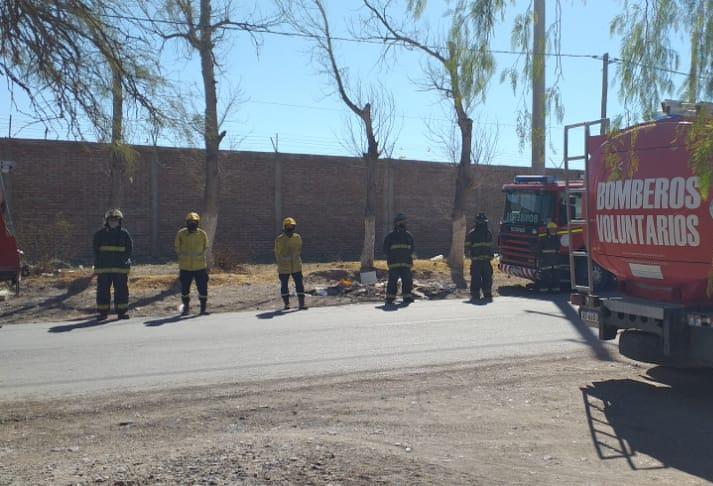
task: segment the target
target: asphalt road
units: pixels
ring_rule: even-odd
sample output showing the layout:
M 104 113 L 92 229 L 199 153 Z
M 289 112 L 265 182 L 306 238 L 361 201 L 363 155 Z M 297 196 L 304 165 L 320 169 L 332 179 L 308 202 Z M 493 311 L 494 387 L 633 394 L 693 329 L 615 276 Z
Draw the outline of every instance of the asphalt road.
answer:
M 534 298 L 500 297 L 487 306 L 474 306 L 458 300 L 418 302 L 408 307 L 387 311 L 374 304 L 319 308 L 283 314 L 268 312 L 229 313 L 189 318 L 135 319 L 105 323 L 75 322 L 10 325 L 0 328 L 0 400 L 61 396 L 104 391 L 131 390 L 188 385 L 246 381 L 350 372 L 384 370 L 500 358 L 585 350 L 602 359 L 609 359 L 611 351 L 597 340 L 594 332 L 579 321 L 574 310 L 561 294 L 554 301 Z

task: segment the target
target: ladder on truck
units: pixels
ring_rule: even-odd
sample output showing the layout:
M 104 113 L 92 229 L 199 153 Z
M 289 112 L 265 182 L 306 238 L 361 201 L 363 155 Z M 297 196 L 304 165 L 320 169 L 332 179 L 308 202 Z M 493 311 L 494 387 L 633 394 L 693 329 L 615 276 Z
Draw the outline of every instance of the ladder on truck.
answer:
M 571 288 L 575 291 L 589 296 L 593 294 L 594 290 L 593 263 L 590 251 L 591 245 L 591 232 L 588 227 L 589 212 L 588 208 L 589 196 L 589 169 L 588 164 L 590 156 L 589 149 L 589 141 L 592 128 L 599 126 L 600 136 L 609 132 L 609 119 L 604 119 L 564 126 L 564 168 L 567 223 L 567 234 L 570 238 L 568 247 Z M 581 154 L 571 155 L 569 149 L 569 143 L 572 130 L 584 130 L 584 139 L 583 150 Z M 570 178 L 571 162 L 583 161 L 583 187 L 572 187 Z M 584 227 L 585 241 L 585 246 L 583 250 L 577 250 L 573 248 L 571 235 L 574 227 Z M 580 219 L 572 219 L 572 194 L 581 193 L 582 197 L 582 213 Z M 582 259 L 586 259 L 586 286 L 577 281 L 576 263 Z

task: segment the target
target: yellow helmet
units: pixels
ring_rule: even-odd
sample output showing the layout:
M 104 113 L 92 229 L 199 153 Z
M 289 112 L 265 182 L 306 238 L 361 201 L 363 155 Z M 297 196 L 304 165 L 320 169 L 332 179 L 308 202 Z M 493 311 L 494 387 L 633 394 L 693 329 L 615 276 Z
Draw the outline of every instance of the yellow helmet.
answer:
M 123 220 L 123 213 L 117 208 L 113 208 L 108 210 L 107 210 L 104 216 L 107 221 L 110 219 L 116 219 Z
M 296 225 L 297 224 L 295 219 L 291 217 L 288 217 L 284 218 L 282 223 L 283 229 L 285 229 L 290 226 L 291 226 L 295 227 Z
M 196 212 L 189 212 L 186 217 L 186 221 L 191 221 L 200 222 L 200 217 L 198 213 Z
M 550 221 L 547 225 L 547 229 L 550 230 L 555 230 L 558 228 L 557 224 L 552 221 Z

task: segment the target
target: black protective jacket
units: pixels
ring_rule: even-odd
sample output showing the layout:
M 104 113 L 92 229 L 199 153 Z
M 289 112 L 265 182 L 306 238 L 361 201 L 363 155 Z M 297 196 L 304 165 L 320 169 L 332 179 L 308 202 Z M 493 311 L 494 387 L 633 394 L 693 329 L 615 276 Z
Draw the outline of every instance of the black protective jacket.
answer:
M 493 237 L 486 224 L 476 224 L 475 228 L 469 232 L 467 239 L 468 245 L 470 249 L 470 255 L 472 260 L 485 261 L 489 261 L 494 257 L 493 241 Z
M 106 226 L 95 233 L 93 241 L 95 273 L 128 273 L 131 265 L 131 260 L 133 249 L 133 241 L 128 231 L 121 227 L 113 229 Z
M 413 263 L 413 256 L 415 248 L 413 236 L 406 229 L 397 227 L 385 237 L 383 245 L 383 251 L 387 258 L 387 262 L 389 269 L 396 268 L 411 268 Z

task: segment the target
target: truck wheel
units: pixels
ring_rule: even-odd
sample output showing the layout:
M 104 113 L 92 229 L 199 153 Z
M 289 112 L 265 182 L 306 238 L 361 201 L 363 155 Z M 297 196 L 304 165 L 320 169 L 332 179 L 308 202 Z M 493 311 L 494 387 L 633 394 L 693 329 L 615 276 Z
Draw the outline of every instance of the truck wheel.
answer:
M 627 330 L 619 334 L 619 353 L 633 360 L 656 364 L 665 364 L 665 359 L 663 353 L 663 343 L 661 338 L 654 334 L 642 331 L 631 330 Z

